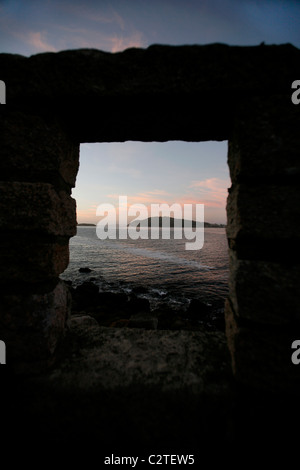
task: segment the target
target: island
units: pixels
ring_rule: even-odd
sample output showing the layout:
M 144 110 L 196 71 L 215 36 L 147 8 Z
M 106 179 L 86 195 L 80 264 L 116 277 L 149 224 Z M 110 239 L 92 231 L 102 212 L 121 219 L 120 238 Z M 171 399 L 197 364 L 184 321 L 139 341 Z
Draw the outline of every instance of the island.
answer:
M 132 221 L 129 225 L 136 225 L 136 227 L 152 227 L 150 226 L 162 228 L 163 225 L 169 227 L 174 228 L 175 220 L 179 227 L 183 227 L 185 222 L 188 222 L 183 219 L 176 219 L 172 217 L 165 217 L 159 216 L 161 217 L 150 217 L 146 219 L 139 221 Z M 227 226 L 224 224 L 219 224 L 204 222 L 204 228 L 224 228 Z M 203 223 L 192 220 L 192 224 L 192 228 L 201 227 L 203 226 Z
M 88 223 L 87 223 L 77 223 L 77 226 L 94 226 L 95 228 L 96 224 Z

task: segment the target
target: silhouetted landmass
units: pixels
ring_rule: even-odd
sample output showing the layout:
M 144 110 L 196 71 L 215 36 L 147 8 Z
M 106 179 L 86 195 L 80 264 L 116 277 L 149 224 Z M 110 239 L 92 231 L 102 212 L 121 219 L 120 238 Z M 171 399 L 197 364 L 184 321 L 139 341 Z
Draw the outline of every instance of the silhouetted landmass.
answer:
M 88 223 L 81 223 L 77 224 L 77 226 L 96 226 L 96 224 Z
M 136 225 L 142 227 L 162 227 L 163 223 L 167 226 L 174 228 L 175 222 L 176 221 L 178 221 L 179 226 L 183 227 L 184 225 L 185 220 L 183 219 L 176 219 L 172 217 L 165 217 L 159 216 L 161 217 L 150 217 L 141 221 L 137 221 Z M 223 228 L 227 226 L 224 224 L 213 224 L 206 222 L 204 222 L 204 226 L 206 228 Z M 201 227 L 203 226 L 203 222 L 198 222 L 193 220 L 192 223 L 192 228 Z

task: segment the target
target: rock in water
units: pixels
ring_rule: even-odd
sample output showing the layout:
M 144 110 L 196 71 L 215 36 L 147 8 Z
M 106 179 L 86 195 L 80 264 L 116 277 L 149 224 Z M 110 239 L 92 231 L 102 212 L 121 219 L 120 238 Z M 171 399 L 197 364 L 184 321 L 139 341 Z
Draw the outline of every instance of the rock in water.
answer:
M 92 270 L 90 268 L 86 267 L 81 267 L 83 268 L 79 268 L 79 272 L 82 273 L 90 273 Z

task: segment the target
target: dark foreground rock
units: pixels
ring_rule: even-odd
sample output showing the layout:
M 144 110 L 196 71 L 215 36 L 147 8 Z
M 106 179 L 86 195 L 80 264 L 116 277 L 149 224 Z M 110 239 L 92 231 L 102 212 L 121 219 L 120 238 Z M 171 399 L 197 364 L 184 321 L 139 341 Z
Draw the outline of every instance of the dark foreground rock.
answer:
M 25 379 L 22 383 L 22 393 L 15 393 L 14 405 L 21 417 L 31 423 L 31 430 L 35 437 L 35 443 L 50 444 L 55 450 L 60 443 L 70 443 L 72 452 L 78 452 L 77 445 L 82 451 L 87 445 L 88 453 L 97 452 L 99 457 L 111 451 L 129 450 L 139 455 L 143 449 L 153 447 L 153 452 L 167 451 L 172 448 L 182 452 L 189 448 L 191 454 L 199 448 L 199 436 L 212 436 L 222 435 L 222 439 L 230 439 L 229 425 L 230 415 L 230 387 L 231 373 L 229 355 L 223 334 L 181 331 L 162 331 L 133 328 L 110 328 L 100 327 L 96 320 L 90 316 L 73 315 L 68 322 L 68 331 L 60 352 L 60 360 L 52 370 L 39 376 Z M 24 433 L 23 427 L 16 432 Z M 28 437 L 24 434 L 23 441 Z
M 157 317 L 154 316 L 149 313 L 136 313 L 138 314 L 131 315 L 131 316 L 128 322 L 127 326 L 133 328 L 138 328 L 153 329 L 153 330 L 157 329 L 158 321 Z
M 72 314 L 90 314 L 101 326 L 144 328 L 150 329 L 189 330 L 196 330 L 203 329 L 224 331 L 225 327 L 223 310 L 218 312 L 212 316 L 212 308 L 204 303 L 197 299 L 193 299 L 190 303 L 187 309 L 175 309 L 170 307 L 166 304 L 152 310 L 148 299 L 138 296 L 146 293 L 147 289 L 142 286 L 137 286 L 130 295 L 122 292 L 99 291 L 99 287 L 91 280 L 87 280 L 75 288 L 69 283 L 67 283 L 72 295 Z
M 150 304 L 148 300 L 144 298 L 139 298 L 134 294 L 130 296 L 129 304 L 129 308 L 133 314 L 136 314 L 144 312 L 145 313 L 150 313 Z
M 212 310 L 211 307 L 206 304 L 198 299 L 192 299 L 188 307 L 187 312 L 187 318 L 188 318 L 193 321 L 205 320 L 211 313 Z
M 229 459 L 229 450 L 234 448 L 244 452 L 248 460 L 255 455 L 255 462 L 264 455 L 270 458 L 270 451 L 274 451 L 274 445 L 278 446 L 290 429 L 286 424 L 290 414 L 290 402 L 277 396 L 258 396 L 251 390 L 238 390 L 232 379 L 229 355 L 224 334 L 220 332 L 182 331 L 160 331 L 132 328 L 110 328 L 100 327 L 96 320 L 90 316 L 73 315 L 68 322 L 68 332 L 61 346 L 58 361 L 51 370 L 40 375 L 20 378 L 9 376 L 9 368 L 5 368 L 7 375 L 2 387 L 1 397 L 5 398 L 1 416 L 4 433 L 2 437 L 2 456 L 7 452 L 12 463 L 19 455 L 23 460 L 30 453 L 30 461 L 40 463 L 41 454 L 48 461 L 82 464 L 95 463 L 101 468 L 105 457 L 109 455 L 133 455 L 145 460 L 150 455 L 171 454 L 178 455 L 193 455 L 197 462 L 223 463 Z

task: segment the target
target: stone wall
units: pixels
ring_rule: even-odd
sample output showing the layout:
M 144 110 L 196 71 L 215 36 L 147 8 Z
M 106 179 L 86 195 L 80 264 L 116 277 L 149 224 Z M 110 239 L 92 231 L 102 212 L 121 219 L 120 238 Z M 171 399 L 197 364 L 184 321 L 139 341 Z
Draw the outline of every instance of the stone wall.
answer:
M 300 333 L 300 319 L 298 282 L 300 278 L 300 270 L 298 249 L 300 233 L 299 150 L 300 146 L 299 123 L 299 110 L 291 104 L 288 96 L 275 95 L 268 97 L 260 97 L 241 104 L 236 116 L 232 136 L 229 142 L 228 161 L 232 183 L 227 202 L 227 233 L 229 245 L 230 276 L 229 281 L 229 298 L 226 303 L 226 321 L 228 342 L 232 356 L 235 376 L 242 382 L 261 388 L 279 390 L 299 390 L 299 372 L 291 360 L 291 343 Z
M 0 77 L 6 84 L 6 104 L 0 110 L 1 159 L 0 272 L 3 289 L 0 306 L 0 338 L 7 344 L 7 360 L 19 371 L 39 371 L 54 360 L 56 348 L 62 338 L 69 307 L 68 293 L 58 277 L 68 264 L 68 241 L 76 232 L 75 202 L 70 195 L 78 171 L 79 144 L 83 142 L 107 142 L 131 140 L 150 141 L 184 140 L 188 141 L 229 140 L 228 160 L 232 182 L 227 204 L 228 222 L 227 232 L 230 262 L 229 298 L 226 303 L 226 328 L 234 375 L 239 383 L 274 390 L 293 390 L 298 386 L 297 369 L 291 362 L 291 342 L 299 336 L 299 258 L 296 254 L 299 238 L 299 119 L 300 111 L 291 101 L 291 83 L 300 76 L 300 52 L 291 45 L 247 47 L 232 47 L 216 44 L 207 46 L 152 46 L 145 50 L 133 49 L 114 54 L 89 49 L 40 54 L 27 58 L 18 55 L 0 54 Z
M 47 121 L 38 115 L 11 109 L 6 105 L 1 110 L 1 155 L 0 166 L 1 176 L 0 191 L 1 259 L 0 270 L 2 293 L 0 301 L 1 315 L 1 336 L 6 343 L 8 364 L 13 364 L 17 372 L 38 371 L 53 361 L 55 349 L 62 338 L 70 304 L 69 294 L 64 284 L 58 280 L 59 274 L 65 270 L 69 261 L 69 238 L 76 234 L 76 202 L 70 197 L 71 189 L 75 184 L 79 160 L 79 144 L 75 144 L 60 127 L 51 120 Z

